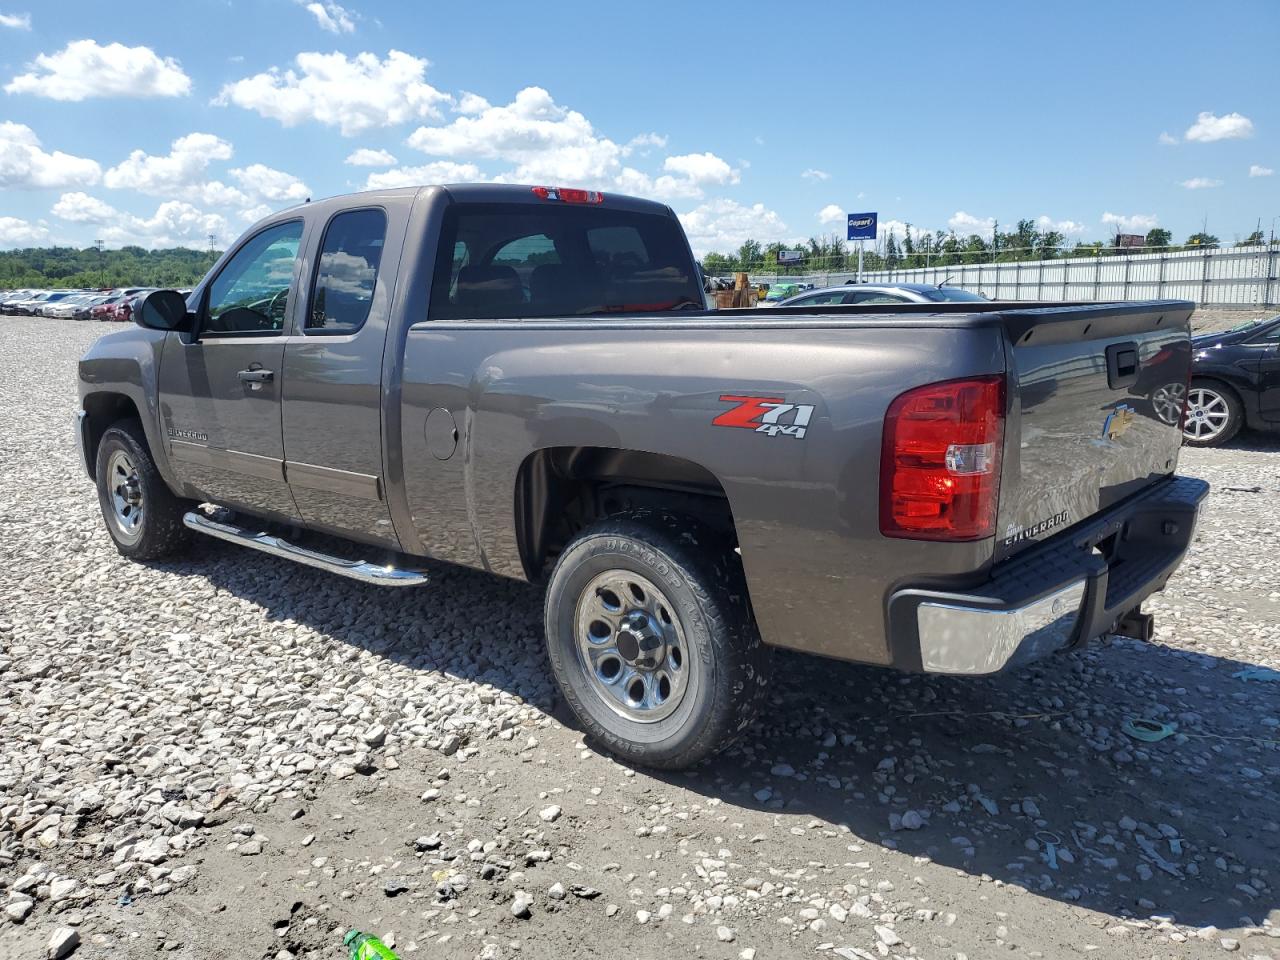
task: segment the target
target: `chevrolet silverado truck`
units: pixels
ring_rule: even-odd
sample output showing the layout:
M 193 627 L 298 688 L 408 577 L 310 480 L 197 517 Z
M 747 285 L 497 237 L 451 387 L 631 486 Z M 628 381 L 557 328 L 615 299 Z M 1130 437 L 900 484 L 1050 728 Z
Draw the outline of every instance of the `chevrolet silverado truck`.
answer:
M 771 647 L 911 671 L 984 676 L 1115 634 L 1151 638 L 1142 600 L 1163 587 L 1188 550 L 1206 483 L 1175 475 L 1182 427 L 1152 396 L 1171 383 L 1184 398 L 1190 365 L 1189 302 L 1166 301 L 1115 304 L 955 303 L 705 310 L 700 269 L 670 207 L 586 190 L 500 184 L 390 189 L 305 204 L 264 218 L 231 247 L 189 297 L 159 290 L 140 299 L 133 327 L 104 337 L 80 360 L 77 439 L 110 536 L 122 555 L 139 561 L 169 555 L 204 534 L 378 586 L 429 588 L 430 558 L 545 585 L 545 640 L 551 671 L 583 728 L 607 749 L 638 764 L 677 769 L 697 762 L 744 730 L 769 684 Z

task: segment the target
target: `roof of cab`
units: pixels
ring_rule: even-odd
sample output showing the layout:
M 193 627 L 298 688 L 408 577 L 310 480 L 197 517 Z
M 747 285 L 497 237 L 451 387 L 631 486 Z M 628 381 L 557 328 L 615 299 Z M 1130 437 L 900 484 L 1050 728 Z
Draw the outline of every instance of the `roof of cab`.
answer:
M 374 197 L 393 199 L 411 200 L 427 190 L 442 189 L 455 201 L 474 203 L 525 203 L 533 205 L 559 202 L 541 198 L 534 194 L 534 185 L 495 183 L 459 183 L 455 184 L 429 184 L 372 190 L 330 197 L 314 202 L 337 206 L 343 206 L 354 203 L 367 202 Z M 621 209 L 663 215 L 674 215 L 667 205 L 654 201 L 603 190 L 603 205 L 612 209 Z M 288 210 L 294 211 L 313 204 L 298 204 Z M 275 216 L 289 211 L 281 210 Z M 556 186 L 572 186 L 570 183 Z

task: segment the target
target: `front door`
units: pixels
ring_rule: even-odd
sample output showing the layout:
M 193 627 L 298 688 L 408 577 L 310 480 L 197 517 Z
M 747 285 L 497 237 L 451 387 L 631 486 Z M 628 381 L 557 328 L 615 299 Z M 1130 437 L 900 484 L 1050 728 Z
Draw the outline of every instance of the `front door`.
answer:
M 168 335 L 160 369 L 161 419 L 170 448 L 170 458 L 177 475 L 208 500 L 275 519 L 298 521 L 300 517 L 284 476 L 281 394 L 285 340 L 296 283 L 304 221 L 294 220 L 269 226 L 246 241 L 205 288 L 194 335 Z
M 1280 422 L 1280 323 L 1276 323 L 1261 339 L 1267 344 L 1259 361 L 1258 377 L 1260 414 L 1263 419 L 1272 423 Z

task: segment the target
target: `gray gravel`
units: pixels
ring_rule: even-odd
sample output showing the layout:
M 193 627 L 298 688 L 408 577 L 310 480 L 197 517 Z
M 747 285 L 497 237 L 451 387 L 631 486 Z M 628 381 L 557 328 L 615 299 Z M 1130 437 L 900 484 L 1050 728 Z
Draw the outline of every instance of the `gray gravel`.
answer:
M 1107 642 L 1013 676 L 982 680 L 912 677 L 796 656 L 779 656 L 772 702 L 737 749 L 694 773 L 660 777 L 627 769 L 596 752 L 565 720 L 542 660 L 538 590 L 442 566 L 424 591 L 382 592 L 209 540 L 179 562 L 134 566 L 112 550 L 68 438 L 76 359 L 101 326 L 0 317 L 0 536 L 0 957 L 43 957 L 53 948 L 81 957 L 339 957 L 341 933 L 351 926 L 385 935 L 402 955 L 455 958 L 676 957 L 1031 957 L 1280 957 L 1280 685 L 1233 676 L 1249 666 L 1280 667 L 1280 442 L 1246 434 L 1225 450 L 1183 450 L 1182 469 L 1215 485 L 1190 561 L 1150 608 L 1157 618 L 1156 643 Z M 1126 716 L 1178 724 L 1175 736 L 1147 745 L 1120 732 Z

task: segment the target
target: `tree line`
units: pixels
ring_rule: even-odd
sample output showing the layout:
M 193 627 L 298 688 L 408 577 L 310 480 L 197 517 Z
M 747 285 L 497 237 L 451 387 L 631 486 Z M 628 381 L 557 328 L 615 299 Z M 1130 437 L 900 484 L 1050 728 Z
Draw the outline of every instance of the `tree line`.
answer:
M 875 271 L 922 267 L 1080 257 L 1098 257 L 1127 254 L 1211 249 L 1220 247 L 1219 238 L 1206 232 L 1193 233 L 1183 244 L 1174 244 L 1172 231 L 1155 227 L 1145 234 L 1142 248 L 1122 247 L 1118 237 L 1110 241 L 1077 242 L 1069 247 L 1063 234 L 1055 230 L 1040 230 L 1035 220 L 1022 219 L 1013 230 L 1002 232 L 997 224 L 990 239 L 976 233 L 965 237 L 939 230 L 933 233 L 913 231 L 908 223 L 903 238 L 892 232 L 864 253 L 864 270 Z M 749 239 L 732 253 L 711 252 L 702 258 L 704 270 L 711 275 L 723 275 L 737 271 L 801 275 L 814 272 L 851 272 L 857 269 L 857 250 L 838 235 L 812 237 L 802 245 L 803 262 L 778 265 L 778 251 L 798 248 L 779 242 L 765 244 Z M 1236 245 L 1263 245 L 1266 241 L 1259 229 Z
M 119 249 L 56 247 L 0 251 L 0 288 L 105 288 L 125 286 L 140 286 L 170 288 L 188 288 L 198 282 L 221 255 L 219 251 L 202 251 L 184 248 L 150 250 L 137 246 L 126 246 Z

